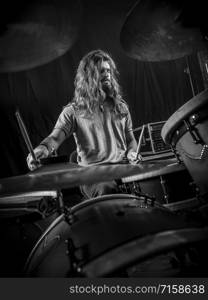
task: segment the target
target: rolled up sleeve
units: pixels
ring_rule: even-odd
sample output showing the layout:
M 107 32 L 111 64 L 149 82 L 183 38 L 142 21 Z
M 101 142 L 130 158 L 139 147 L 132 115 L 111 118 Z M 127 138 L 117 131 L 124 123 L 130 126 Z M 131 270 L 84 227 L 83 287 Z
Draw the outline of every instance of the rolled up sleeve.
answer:
M 70 106 L 66 106 L 63 110 L 59 116 L 59 117 L 54 127 L 54 129 L 58 129 L 63 130 L 65 134 L 67 137 L 71 135 L 74 132 L 75 128 L 75 119 L 74 110 L 71 104 Z

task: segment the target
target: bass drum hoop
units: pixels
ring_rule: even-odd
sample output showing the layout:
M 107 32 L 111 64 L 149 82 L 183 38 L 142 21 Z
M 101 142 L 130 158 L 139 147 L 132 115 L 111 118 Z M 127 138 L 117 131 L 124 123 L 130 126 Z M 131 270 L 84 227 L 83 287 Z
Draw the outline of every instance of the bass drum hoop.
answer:
M 80 210 L 86 207 L 88 207 L 97 203 L 107 201 L 127 199 L 138 200 L 138 202 L 142 202 L 141 208 L 150 207 L 156 207 L 160 208 L 164 210 L 169 210 L 159 203 L 155 201 L 153 203 L 152 199 L 147 198 L 149 197 L 131 195 L 129 194 L 107 194 L 109 195 L 105 195 L 89 199 L 70 208 L 69 209 L 69 215 L 75 213 Z M 70 225 L 71 224 L 67 223 L 68 218 L 67 214 L 63 213 L 55 219 L 41 236 L 33 248 L 26 262 L 24 269 L 24 275 L 28 276 L 29 278 L 30 271 L 34 264 L 33 260 L 37 251 L 42 244 L 42 243 L 47 236 L 55 227 L 63 221 L 65 221 L 69 226 L 69 231 L 70 229 Z M 116 246 L 115 251 L 117 248 Z
M 147 196 L 142 195 L 140 196 L 129 194 L 110 194 L 106 195 L 100 196 L 86 200 L 72 207 L 70 210 L 71 213 L 74 213 L 85 207 L 89 207 L 89 206 L 94 204 L 98 202 L 115 200 L 129 199 L 141 201 L 145 201 L 147 205 L 158 207 L 163 207 L 161 204 L 155 201 L 153 203 L 151 198 Z

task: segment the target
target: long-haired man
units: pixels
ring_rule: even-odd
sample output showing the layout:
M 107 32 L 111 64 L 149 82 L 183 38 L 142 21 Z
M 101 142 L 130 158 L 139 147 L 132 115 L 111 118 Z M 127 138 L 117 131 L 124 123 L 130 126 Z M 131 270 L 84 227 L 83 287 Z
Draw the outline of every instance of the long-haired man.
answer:
M 66 138 L 73 134 L 76 143 L 77 163 L 82 166 L 106 163 L 119 163 L 125 156 L 131 161 L 135 159 L 137 144 L 132 129 L 132 122 L 128 107 L 121 94 L 121 89 L 117 80 L 118 72 L 116 66 L 110 55 L 101 50 L 95 50 L 84 56 L 78 67 L 75 79 L 75 87 L 74 96 L 71 102 L 64 108 L 59 117 L 51 134 L 42 141 L 34 150 L 34 152 L 38 160 L 50 156 L 52 152 L 56 150 Z M 115 182 L 104 183 L 81 187 L 82 192 L 86 198 L 89 198 L 116 191 L 116 186 Z M 28 167 L 32 170 L 37 167 L 30 153 L 27 158 Z

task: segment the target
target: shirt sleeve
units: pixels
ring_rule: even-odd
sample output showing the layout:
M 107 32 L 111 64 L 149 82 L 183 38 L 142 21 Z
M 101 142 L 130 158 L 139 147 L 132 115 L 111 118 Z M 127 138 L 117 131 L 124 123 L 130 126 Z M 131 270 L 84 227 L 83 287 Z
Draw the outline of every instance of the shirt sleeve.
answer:
M 70 106 L 66 106 L 63 110 L 59 116 L 57 121 L 54 127 L 54 129 L 59 129 L 64 131 L 64 132 L 67 137 L 71 135 L 74 132 L 75 128 L 75 121 L 74 110 L 71 104 Z
M 133 128 L 132 120 L 128 107 L 126 106 L 127 115 L 126 116 L 126 133 L 134 131 L 133 130 L 132 126 Z

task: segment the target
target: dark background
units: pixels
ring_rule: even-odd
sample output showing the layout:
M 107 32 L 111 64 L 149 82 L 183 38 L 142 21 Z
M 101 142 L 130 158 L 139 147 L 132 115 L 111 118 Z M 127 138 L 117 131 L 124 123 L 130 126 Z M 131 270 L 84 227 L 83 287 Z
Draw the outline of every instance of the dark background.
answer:
M 78 38 L 71 48 L 63 55 L 46 64 L 32 69 L 19 72 L 0 73 L 0 135 L 1 139 L 0 156 L 0 178 L 22 174 L 28 172 L 26 161 L 28 151 L 19 130 L 15 116 L 15 109 L 19 109 L 29 133 L 33 146 L 37 146 L 43 138 L 50 133 L 63 106 L 71 100 L 74 90 L 73 81 L 80 59 L 88 52 L 95 49 L 101 49 L 110 53 L 115 61 L 120 73 L 120 83 L 123 89 L 124 98 L 129 105 L 132 116 L 134 128 L 138 127 L 145 123 L 167 120 L 182 104 L 204 89 L 204 85 L 198 59 L 197 53 L 176 60 L 156 62 L 150 62 L 138 61 L 127 56 L 120 44 L 120 32 L 127 13 L 136 0 L 91 0 L 83 2 L 82 22 L 79 31 Z M 71 137 L 59 148 L 58 155 L 69 155 L 75 148 L 73 137 Z M 187 72 L 187 67 L 189 67 L 194 90 L 191 88 L 190 79 Z

